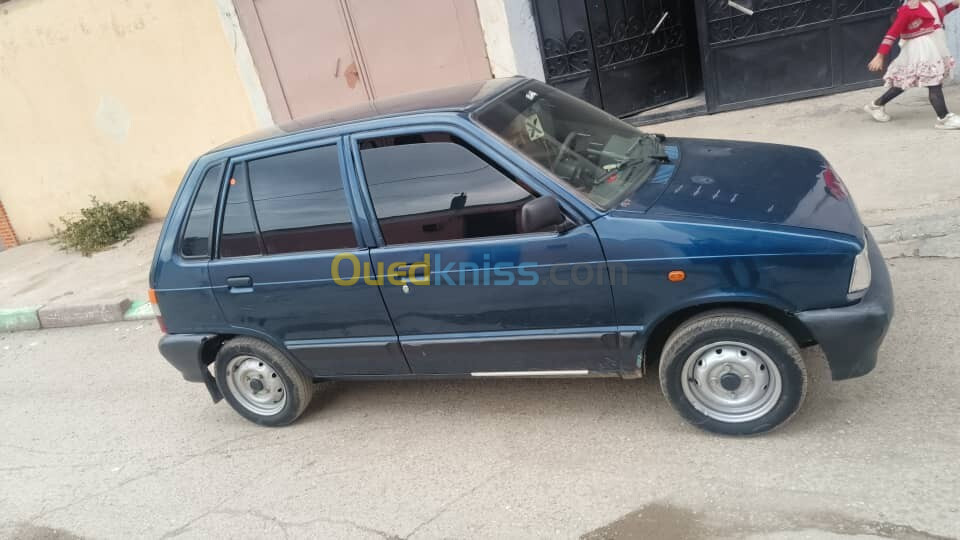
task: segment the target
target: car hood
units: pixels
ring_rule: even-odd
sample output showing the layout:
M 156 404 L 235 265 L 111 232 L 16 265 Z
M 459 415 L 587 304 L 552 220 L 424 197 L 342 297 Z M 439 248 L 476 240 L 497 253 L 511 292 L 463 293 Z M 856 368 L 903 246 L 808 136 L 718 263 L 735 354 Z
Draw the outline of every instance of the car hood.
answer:
M 647 213 L 653 215 L 694 216 L 738 220 L 830 231 L 863 239 L 863 226 L 848 192 L 839 177 L 820 153 L 806 148 L 770 144 L 714 140 L 670 138 L 667 144 L 678 147 L 680 156 L 670 179 Z

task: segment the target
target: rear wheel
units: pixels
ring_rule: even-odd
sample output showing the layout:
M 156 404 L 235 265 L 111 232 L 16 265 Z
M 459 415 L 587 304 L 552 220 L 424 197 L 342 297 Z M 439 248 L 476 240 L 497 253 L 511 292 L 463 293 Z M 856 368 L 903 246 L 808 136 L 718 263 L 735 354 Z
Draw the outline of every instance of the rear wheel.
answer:
M 284 354 L 268 344 L 256 339 L 241 337 L 226 342 L 217 354 L 215 373 L 216 382 L 225 399 L 239 414 L 258 424 L 271 427 L 288 425 L 297 419 L 307 407 L 314 393 L 314 386 L 311 379 L 300 372 Z
M 746 435 L 769 431 L 785 423 L 798 411 L 806 394 L 807 376 L 799 348 L 788 332 L 775 322 L 759 315 L 743 311 L 724 310 L 705 313 L 682 324 L 670 337 L 664 347 L 660 365 L 660 378 L 662 391 L 677 411 L 693 424 L 706 430 L 723 434 Z

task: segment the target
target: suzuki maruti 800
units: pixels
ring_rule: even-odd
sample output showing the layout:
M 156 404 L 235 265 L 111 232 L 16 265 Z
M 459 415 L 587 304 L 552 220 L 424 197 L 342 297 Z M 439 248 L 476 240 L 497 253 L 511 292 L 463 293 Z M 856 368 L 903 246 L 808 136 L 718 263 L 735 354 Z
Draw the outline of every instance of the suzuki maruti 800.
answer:
M 384 100 L 277 128 L 225 145 L 198 158 L 188 170 L 164 224 L 149 281 L 164 333 L 159 350 L 189 381 L 204 383 L 215 401 L 225 398 L 240 415 L 267 427 L 290 424 L 305 411 L 318 381 L 456 377 L 641 377 L 656 365 L 663 394 L 682 416 L 703 429 L 726 434 L 755 434 L 782 425 L 798 411 L 809 386 L 800 348 L 820 345 L 836 381 L 865 375 L 873 369 L 893 312 L 892 289 L 885 263 L 836 171 L 818 151 L 779 145 L 669 137 L 644 133 L 590 105 L 539 82 L 516 77 Z

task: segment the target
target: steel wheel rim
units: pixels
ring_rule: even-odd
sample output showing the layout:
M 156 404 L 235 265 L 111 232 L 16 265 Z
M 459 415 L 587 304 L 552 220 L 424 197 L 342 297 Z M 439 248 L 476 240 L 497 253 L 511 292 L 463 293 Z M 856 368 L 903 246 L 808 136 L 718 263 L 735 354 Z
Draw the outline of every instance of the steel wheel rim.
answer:
M 744 343 L 727 341 L 714 343 L 700 348 L 688 357 L 683 366 L 681 383 L 685 397 L 699 411 L 710 418 L 728 423 L 743 423 L 756 420 L 766 415 L 777 405 L 783 389 L 782 376 L 768 355 L 756 347 Z
M 267 363 L 253 356 L 242 355 L 235 357 L 228 362 L 226 369 L 226 382 L 231 393 L 242 406 L 249 411 L 262 416 L 270 416 L 278 414 L 283 410 L 286 404 L 288 391 L 282 377 Z

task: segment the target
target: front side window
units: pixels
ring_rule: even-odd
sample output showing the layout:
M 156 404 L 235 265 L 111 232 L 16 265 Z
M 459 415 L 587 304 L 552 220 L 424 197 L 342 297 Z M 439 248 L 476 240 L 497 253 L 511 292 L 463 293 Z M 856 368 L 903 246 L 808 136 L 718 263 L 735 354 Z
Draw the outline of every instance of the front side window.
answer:
M 535 196 L 490 163 L 484 160 L 454 137 L 444 133 L 428 133 L 421 135 L 407 135 L 361 141 L 360 148 L 363 170 L 382 233 L 387 244 L 402 244 L 519 234 L 521 207 Z
M 210 239 L 223 169 L 223 164 L 218 164 L 208 169 L 202 179 L 188 217 L 181 242 L 181 253 L 184 257 L 195 258 L 209 257 L 210 249 Z
M 663 148 L 657 137 L 642 132 L 600 109 L 544 84 L 532 81 L 509 92 L 475 113 L 474 120 L 497 135 L 511 146 L 600 207 L 610 208 L 632 193 L 651 177 L 660 162 L 666 159 Z

